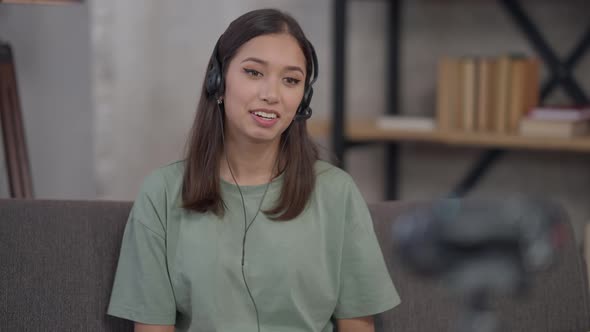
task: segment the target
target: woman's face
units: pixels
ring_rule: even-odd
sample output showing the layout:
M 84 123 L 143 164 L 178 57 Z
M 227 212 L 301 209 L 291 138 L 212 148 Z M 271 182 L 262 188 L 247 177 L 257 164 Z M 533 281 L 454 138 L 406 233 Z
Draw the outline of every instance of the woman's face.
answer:
M 306 73 L 306 62 L 305 57 L 296 39 L 288 33 L 257 36 L 241 46 L 229 64 L 225 79 L 225 87 L 224 100 L 226 116 L 226 130 L 229 139 L 244 140 L 260 143 L 276 141 L 290 124 L 303 97 Z

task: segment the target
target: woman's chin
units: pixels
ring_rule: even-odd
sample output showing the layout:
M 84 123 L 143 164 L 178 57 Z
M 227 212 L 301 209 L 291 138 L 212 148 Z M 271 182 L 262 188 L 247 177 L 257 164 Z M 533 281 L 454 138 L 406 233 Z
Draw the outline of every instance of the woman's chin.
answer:
M 274 142 L 279 139 L 280 136 L 260 135 L 253 135 L 249 137 L 252 143 L 259 144 L 269 144 Z
M 267 129 L 259 130 L 257 127 L 256 129 L 251 131 L 248 136 L 253 142 L 258 143 L 271 143 L 275 141 L 280 139 L 280 135 L 282 131 L 272 130 Z

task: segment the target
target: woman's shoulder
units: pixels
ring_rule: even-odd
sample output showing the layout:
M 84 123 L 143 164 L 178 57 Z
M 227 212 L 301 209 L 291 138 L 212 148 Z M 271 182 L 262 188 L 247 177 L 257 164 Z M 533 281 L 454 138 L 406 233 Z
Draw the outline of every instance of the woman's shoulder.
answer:
M 338 167 L 328 162 L 321 160 L 315 162 L 316 186 L 319 188 L 329 188 L 335 190 L 339 187 L 347 187 L 351 185 L 355 185 L 353 180 L 349 173 Z
M 345 214 L 347 209 L 355 210 L 355 207 L 366 204 L 358 187 L 350 174 L 338 167 L 324 161 L 316 163 L 315 167 L 316 171 L 316 183 L 313 198 L 318 204 L 315 204 L 330 216 L 330 219 L 345 220 L 343 214 Z
M 157 168 L 154 172 L 159 172 L 166 182 L 176 182 L 181 181 L 184 174 L 184 170 L 185 162 L 184 160 L 180 160 L 173 162 L 161 167 Z
M 161 235 L 165 234 L 167 226 L 167 217 L 169 208 L 175 205 L 178 195 L 178 188 L 180 183 L 182 183 L 183 171 L 183 163 L 179 162 L 175 162 L 152 170 L 145 178 L 134 201 L 133 208 L 131 214 L 132 218 L 142 223 L 152 230 Z
M 184 160 L 176 161 L 152 170 L 144 179 L 143 183 L 140 190 L 141 193 L 154 194 L 173 191 L 177 190 L 182 182 L 184 171 Z

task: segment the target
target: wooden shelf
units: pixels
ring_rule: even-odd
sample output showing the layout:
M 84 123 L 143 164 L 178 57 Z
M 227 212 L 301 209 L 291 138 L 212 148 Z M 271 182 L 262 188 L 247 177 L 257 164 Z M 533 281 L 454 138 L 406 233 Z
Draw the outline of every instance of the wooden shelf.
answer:
M 585 136 L 568 139 L 560 138 L 540 138 L 488 133 L 449 132 L 433 131 L 395 130 L 379 128 L 374 121 L 360 120 L 352 120 L 347 123 L 345 135 L 348 140 L 356 142 L 422 142 L 435 143 L 456 146 L 466 146 L 511 149 L 551 150 L 560 151 L 590 152 L 590 136 Z M 313 137 L 320 138 L 326 138 L 330 136 L 331 124 L 325 120 L 313 120 L 308 123 L 308 130 Z

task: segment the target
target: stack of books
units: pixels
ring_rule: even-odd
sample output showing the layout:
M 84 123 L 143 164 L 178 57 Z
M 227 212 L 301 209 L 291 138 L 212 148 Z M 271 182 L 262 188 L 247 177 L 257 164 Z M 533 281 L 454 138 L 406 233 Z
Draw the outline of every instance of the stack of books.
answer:
M 546 107 L 539 107 L 533 108 L 529 114 L 520 122 L 519 133 L 523 136 L 541 137 L 550 138 L 568 138 L 590 134 L 590 106 L 548 106 Z
M 517 134 L 519 130 L 519 124 L 529 110 L 537 106 L 539 102 L 539 87 L 540 61 L 536 58 L 510 55 L 495 57 L 468 57 L 454 58 L 446 57 L 440 60 L 438 67 L 437 88 L 437 110 L 436 114 L 437 128 L 444 131 L 490 132 L 505 134 Z

